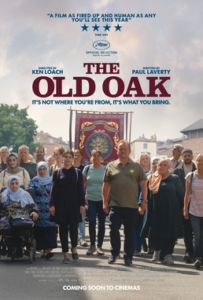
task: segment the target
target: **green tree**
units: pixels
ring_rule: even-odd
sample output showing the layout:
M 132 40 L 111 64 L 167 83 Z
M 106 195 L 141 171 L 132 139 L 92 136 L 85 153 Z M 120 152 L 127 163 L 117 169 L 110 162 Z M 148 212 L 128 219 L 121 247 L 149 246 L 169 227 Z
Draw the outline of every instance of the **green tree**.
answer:
M 27 145 L 30 149 L 30 153 L 33 153 L 35 149 L 40 143 L 33 143 L 33 136 L 36 135 L 38 126 L 36 125 L 34 119 L 28 118 L 27 107 L 23 109 L 19 109 L 17 104 L 10 106 L 6 104 L 0 104 L 0 147 L 5 146 L 12 148 L 12 152 L 18 152 L 18 147 L 23 144 Z

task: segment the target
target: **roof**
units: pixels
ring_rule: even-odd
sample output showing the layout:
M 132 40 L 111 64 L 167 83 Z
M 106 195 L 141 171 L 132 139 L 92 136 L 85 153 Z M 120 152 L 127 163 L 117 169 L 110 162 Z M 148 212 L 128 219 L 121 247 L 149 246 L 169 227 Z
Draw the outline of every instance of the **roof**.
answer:
M 148 139 L 143 137 L 139 137 L 139 138 L 131 142 L 131 144 L 134 142 L 138 141 L 139 142 L 155 142 L 156 144 L 156 140 Z
M 69 145 L 67 143 L 60 139 L 57 139 L 56 142 L 58 144 Z
M 165 143 L 160 146 L 156 148 L 159 150 L 164 149 L 169 149 L 173 147 L 173 144 L 172 143 L 170 144 Z
M 53 137 L 48 133 L 40 133 L 39 131 L 39 134 L 44 135 L 42 136 L 47 137 L 48 136 L 49 137 Z
M 157 154 L 160 155 L 167 155 L 168 157 L 168 154 L 163 152 L 157 151 Z
M 67 145 L 69 144 L 65 142 L 61 139 L 60 138 L 56 138 L 56 142 L 58 144 Z M 42 133 L 38 132 L 38 134 L 40 134 L 46 138 L 46 137 L 55 138 L 55 137 L 52 136 L 48 133 Z M 50 144 L 51 143 L 45 142 L 42 143 L 46 144 Z
M 199 120 L 187 127 L 180 131 L 182 133 L 184 133 L 190 131 L 201 129 L 203 129 L 203 119 L 201 119 Z

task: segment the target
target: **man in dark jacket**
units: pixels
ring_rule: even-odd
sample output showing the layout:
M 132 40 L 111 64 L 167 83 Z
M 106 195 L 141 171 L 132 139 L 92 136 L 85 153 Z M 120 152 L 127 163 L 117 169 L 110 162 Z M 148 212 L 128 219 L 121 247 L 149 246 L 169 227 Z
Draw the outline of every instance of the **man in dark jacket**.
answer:
M 185 191 L 185 184 L 186 186 L 185 179 L 186 175 L 190 172 L 194 172 L 196 170 L 196 166 L 195 165 L 192 161 L 193 157 L 193 154 L 191 149 L 184 149 L 182 152 L 182 156 L 183 164 L 181 168 L 175 168 L 173 173 L 179 176 L 180 179 L 184 189 Z M 193 244 L 192 239 L 193 241 L 192 229 L 190 220 L 188 220 L 183 217 L 183 218 L 184 240 L 186 249 L 185 256 L 184 254 L 183 260 L 189 263 L 193 261 L 192 259 L 193 257 Z

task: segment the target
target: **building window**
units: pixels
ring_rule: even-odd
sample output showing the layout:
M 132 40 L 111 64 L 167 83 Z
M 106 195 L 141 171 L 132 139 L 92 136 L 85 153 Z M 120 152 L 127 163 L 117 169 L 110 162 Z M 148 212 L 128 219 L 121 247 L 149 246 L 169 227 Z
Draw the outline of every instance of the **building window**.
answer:
M 47 148 L 44 148 L 45 152 L 46 155 L 47 153 Z
M 148 144 L 146 143 L 144 143 L 143 146 L 144 149 L 147 149 L 148 148 Z
M 53 139 L 50 139 L 50 143 L 53 143 Z
M 38 135 L 37 138 L 38 142 L 40 139 L 40 137 Z

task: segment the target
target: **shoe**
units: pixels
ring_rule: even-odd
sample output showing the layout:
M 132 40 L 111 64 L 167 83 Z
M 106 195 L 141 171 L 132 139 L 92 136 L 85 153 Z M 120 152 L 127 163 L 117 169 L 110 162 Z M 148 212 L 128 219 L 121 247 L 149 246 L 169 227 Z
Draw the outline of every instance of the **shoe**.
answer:
M 160 256 L 161 250 L 157 251 L 154 251 L 152 259 L 152 262 L 155 262 L 160 260 Z
M 128 258 L 126 258 L 124 259 L 125 265 L 129 266 L 132 265 L 132 260 Z
M 200 269 L 202 265 L 201 260 L 200 259 L 196 259 L 195 264 L 194 262 L 194 267 L 195 265 L 196 269 Z
M 164 259 L 164 263 L 170 265 L 174 264 L 174 262 L 172 258 L 172 255 L 169 254 L 165 256 Z
M 135 248 L 133 255 L 134 256 L 140 256 L 140 252 L 136 249 Z
M 76 253 L 72 253 L 72 257 L 74 260 L 78 260 L 78 254 Z
M 192 255 L 191 257 L 189 253 L 185 253 L 184 257 L 183 255 L 183 260 L 188 263 L 194 262 L 193 261 Z
M 109 216 L 106 216 L 105 222 L 109 223 L 110 219 L 109 220 Z
M 88 245 L 85 239 L 83 238 L 82 237 L 79 241 L 79 245 L 83 247 L 89 246 Z
M 115 256 L 111 255 L 108 259 L 108 263 L 111 264 L 116 262 L 119 257 L 120 256 Z
M 96 252 L 96 250 L 95 246 L 90 246 L 90 247 L 86 253 L 86 255 L 93 255 L 94 252 Z
M 144 253 L 145 252 L 147 252 L 147 248 L 146 239 L 144 239 L 144 241 L 142 245 Z
M 101 247 L 98 247 L 97 250 L 97 254 L 100 255 L 104 255 L 104 252 L 103 252 Z
M 45 259 L 49 260 L 51 258 L 54 256 L 54 253 L 50 252 L 45 255 Z
M 154 252 L 153 248 L 149 248 L 148 250 L 148 254 L 153 254 Z
M 70 263 L 70 259 L 68 258 L 64 258 L 63 260 L 63 264 L 69 264 Z

